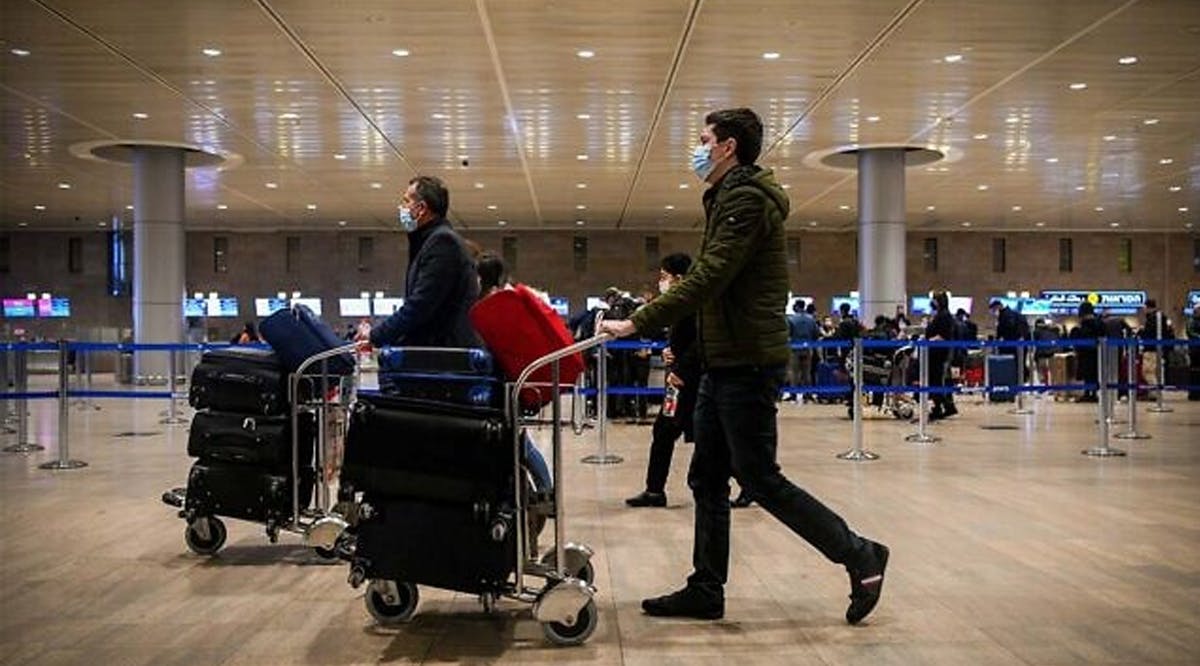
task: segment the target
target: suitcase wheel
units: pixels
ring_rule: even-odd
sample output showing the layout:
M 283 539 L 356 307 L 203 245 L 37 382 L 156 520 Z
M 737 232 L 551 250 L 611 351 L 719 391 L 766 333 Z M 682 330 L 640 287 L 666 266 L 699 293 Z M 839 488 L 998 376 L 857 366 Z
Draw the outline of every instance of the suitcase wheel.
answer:
M 372 580 L 367 589 L 364 599 L 369 614 L 381 625 L 392 625 L 406 623 L 411 619 L 419 602 L 419 594 L 417 586 L 413 583 L 382 580 Z
M 562 646 L 575 646 L 580 645 L 588 639 L 596 629 L 598 618 L 598 611 L 594 599 L 589 599 L 585 605 L 575 614 L 574 622 L 569 624 L 550 621 L 542 623 L 542 630 L 544 635 L 551 644 Z
M 227 534 L 224 523 L 219 518 L 208 516 L 210 517 L 201 517 L 189 523 L 185 529 L 185 542 L 190 550 L 199 555 L 214 555 L 224 544 Z

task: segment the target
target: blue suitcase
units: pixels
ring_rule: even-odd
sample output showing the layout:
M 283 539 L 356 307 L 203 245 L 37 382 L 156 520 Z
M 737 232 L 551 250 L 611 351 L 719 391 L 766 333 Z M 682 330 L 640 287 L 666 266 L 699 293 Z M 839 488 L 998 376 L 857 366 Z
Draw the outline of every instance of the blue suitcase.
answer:
M 387 372 L 381 371 L 379 375 L 380 392 L 387 395 L 482 407 L 503 407 L 504 385 L 496 378 L 491 376 L 447 373 Z
M 494 367 L 491 354 L 486 349 L 476 348 L 439 348 L 419 347 L 415 348 L 395 347 L 385 347 L 380 349 L 378 359 L 380 372 L 453 373 L 476 375 L 492 375 Z
M 991 402 L 1013 402 L 1015 398 L 1015 391 L 1017 384 L 1017 378 L 1016 357 L 1012 355 L 988 355 L 987 360 L 988 378 L 993 391 L 988 395 Z
M 294 373 L 306 359 L 317 354 L 346 344 L 330 327 L 313 314 L 310 309 L 302 305 L 295 305 L 291 308 L 278 311 L 262 320 L 259 329 L 262 336 L 271 346 L 287 370 Z M 328 358 L 327 367 L 330 375 L 348 375 L 354 371 L 354 361 L 348 353 Z M 320 374 L 322 364 L 318 362 L 308 369 L 308 374 Z

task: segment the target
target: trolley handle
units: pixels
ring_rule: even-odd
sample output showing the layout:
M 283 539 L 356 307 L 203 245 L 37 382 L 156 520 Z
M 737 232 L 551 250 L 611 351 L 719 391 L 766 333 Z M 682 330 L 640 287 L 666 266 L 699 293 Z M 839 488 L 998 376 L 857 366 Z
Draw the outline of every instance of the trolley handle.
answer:
M 358 350 L 359 343 L 352 343 L 353 344 L 339 346 L 316 354 L 305 359 L 299 366 L 294 374 L 303 375 L 308 368 L 320 361 L 337 356 L 345 354 L 352 354 Z
M 613 335 L 606 333 L 601 333 L 592 337 L 547 354 L 535 360 L 523 369 L 513 386 L 513 395 L 519 395 L 532 374 L 539 369 L 559 360 L 603 344 L 612 339 Z

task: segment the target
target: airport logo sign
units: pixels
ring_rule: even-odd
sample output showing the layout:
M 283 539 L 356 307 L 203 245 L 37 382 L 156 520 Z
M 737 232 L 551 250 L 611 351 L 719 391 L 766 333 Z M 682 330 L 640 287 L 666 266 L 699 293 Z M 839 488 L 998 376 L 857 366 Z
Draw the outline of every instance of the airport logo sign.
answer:
M 1048 290 L 1041 292 L 1042 298 L 1049 301 L 1052 313 L 1060 315 L 1070 315 L 1077 314 L 1079 305 L 1085 302 L 1092 304 L 1098 313 L 1119 314 L 1137 314 L 1145 307 L 1146 291 L 1094 290 Z

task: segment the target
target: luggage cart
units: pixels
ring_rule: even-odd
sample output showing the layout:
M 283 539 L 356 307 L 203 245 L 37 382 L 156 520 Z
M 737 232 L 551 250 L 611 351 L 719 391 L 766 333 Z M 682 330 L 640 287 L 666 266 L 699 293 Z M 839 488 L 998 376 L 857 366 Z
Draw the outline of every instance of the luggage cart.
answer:
M 907 386 L 909 382 L 907 378 L 914 349 L 912 345 L 906 345 L 896 348 L 874 348 L 864 349 L 863 358 L 863 377 L 864 385 L 895 387 Z M 915 402 L 910 394 L 894 391 L 873 393 L 864 390 L 864 405 L 874 406 L 879 412 L 890 415 L 897 419 L 908 420 L 915 415 Z M 847 359 L 847 371 L 853 374 L 853 357 Z
M 515 381 L 505 385 L 505 435 L 511 434 L 511 459 L 505 445 L 495 451 L 506 467 L 510 459 L 512 475 L 499 507 L 477 499 L 474 504 L 440 505 L 422 503 L 425 499 L 394 499 L 381 492 L 356 492 L 353 478 L 343 479 L 342 491 L 354 494 L 355 509 L 344 514 L 351 522 L 336 547 L 351 562 L 348 582 L 354 589 L 366 584 L 364 599 L 367 611 L 381 625 L 394 625 L 410 621 L 419 603 L 418 584 L 478 594 L 484 610 L 491 613 L 500 597 L 531 605 L 533 614 L 548 641 L 557 645 L 580 645 L 590 637 L 598 623 L 591 547 L 567 541 L 563 475 L 562 426 L 570 424 L 576 434 L 584 431 L 581 383 L 560 383 L 559 360 L 598 346 L 612 337 L 604 333 L 546 355 L 527 365 Z M 550 426 L 552 447 L 553 493 L 534 494 L 525 479 L 523 428 L 533 425 Z M 464 555 L 472 564 L 483 562 L 488 575 L 447 584 L 446 559 L 467 549 L 454 538 L 497 556 Z M 523 412 L 521 397 L 524 390 L 551 390 L 550 419 Z M 540 516 L 554 520 L 553 545 L 539 558 L 530 530 Z M 426 527 L 427 519 L 412 516 L 424 507 L 447 517 L 435 527 Z M 551 368 L 551 380 L 546 384 L 529 381 L 534 372 L 547 366 Z M 414 437 L 403 446 L 446 446 L 446 442 L 423 442 Z M 562 401 L 570 393 L 572 401 L 570 418 L 564 419 Z M 347 452 L 347 474 L 361 452 Z M 418 525 L 414 532 L 398 534 L 399 525 Z M 358 448 L 352 415 L 350 447 Z M 440 579 L 423 580 L 436 570 Z M 437 421 L 426 424 L 431 431 L 437 431 Z M 437 417 L 413 414 L 410 419 Z M 439 539 L 437 546 L 425 541 Z M 368 547 L 368 529 L 373 543 Z
M 344 542 L 347 520 L 340 512 L 348 508 L 344 503 L 334 506 L 331 502 L 340 466 L 348 412 L 356 393 L 356 374 L 344 375 L 329 374 L 325 360 L 356 351 L 356 345 L 345 345 L 315 355 L 305 360 L 288 378 L 288 400 L 292 450 L 289 482 L 291 498 L 289 512 L 269 516 L 263 522 L 269 542 L 276 543 L 280 532 L 297 533 L 324 559 L 336 559 Z M 173 488 L 162 495 L 162 502 L 179 509 L 178 516 L 186 522 L 184 538 L 189 549 L 200 555 L 215 555 L 225 543 L 227 531 L 221 516 L 245 519 L 241 516 L 230 516 L 221 506 L 194 498 L 190 502 L 185 488 Z M 300 460 L 302 451 L 308 451 L 300 440 L 302 433 L 315 431 L 315 442 L 311 468 Z M 300 420 L 313 419 L 314 429 L 300 428 Z M 322 363 L 320 373 L 309 374 L 308 370 Z

